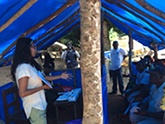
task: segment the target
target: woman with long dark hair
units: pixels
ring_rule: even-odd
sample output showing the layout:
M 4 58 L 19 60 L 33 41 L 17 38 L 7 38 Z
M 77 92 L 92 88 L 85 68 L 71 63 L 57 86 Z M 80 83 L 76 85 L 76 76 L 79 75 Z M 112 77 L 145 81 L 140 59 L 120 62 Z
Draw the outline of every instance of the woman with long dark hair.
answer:
M 50 88 L 47 84 L 43 85 L 42 82 L 41 78 L 39 78 L 38 73 L 38 71 L 41 71 L 41 67 L 40 66 L 34 59 L 34 58 L 36 55 L 37 51 L 36 47 L 33 42 L 32 39 L 28 38 L 19 38 L 17 42 L 15 52 L 13 59 L 13 63 L 11 69 L 11 74 L 13 78 L 16 82 L 19 90 L 19 94 L 22 99 L 25 112 L 26 115 L 29 119 L 32 124 L 34 123 L 37 124 L 47 124 L 46 117 L 46 109 L 47 103 L 45 97 L 44 89 L 50 89 Z M 55 80 L 60 78 L 64 79 L 68 80 L 67 79 L 71 78 L 71 76 L 70 74 L 62 73 L 61 75 L 57 76 L 47 76 L 44 78 L 48 81 Z

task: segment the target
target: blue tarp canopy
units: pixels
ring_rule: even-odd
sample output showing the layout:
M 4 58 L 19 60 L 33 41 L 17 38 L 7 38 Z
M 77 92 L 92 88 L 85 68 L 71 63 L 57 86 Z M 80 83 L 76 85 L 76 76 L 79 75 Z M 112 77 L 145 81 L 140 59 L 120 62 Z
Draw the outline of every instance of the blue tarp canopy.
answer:
M 13 55 L 15 47 L 16 41 L 21 36 L 29 37 L 33 39 L 38 50 L 45 49 L 50 46 L 56 41 L 71 31 L 80 26 L 80 11 L 79 1 L 75 0 L 14 0 L 0 0 L 0 55 L 1 53 L 0 66 L 1 66 L 5 63 L 10 61 Z M 138 41 L 144 45 L 152 49 L 151 43 L 158 43 L 158 50 L 159 50 L 164 48 L 163 44 L 165 43 L 165 9 L 165 0 L 158 1 L 152 0 L 101 0 L 102 5 L 101 8 L 103 11 L 105 16 L 115 25 L 126 34 L 128 35 L 131 28 L 132 32 L 132 38 Z M 141 5 L 142 1 L 153 7 L 155 11 L 154 13 Z M 156 14 L 157 11 L 161 13 Z

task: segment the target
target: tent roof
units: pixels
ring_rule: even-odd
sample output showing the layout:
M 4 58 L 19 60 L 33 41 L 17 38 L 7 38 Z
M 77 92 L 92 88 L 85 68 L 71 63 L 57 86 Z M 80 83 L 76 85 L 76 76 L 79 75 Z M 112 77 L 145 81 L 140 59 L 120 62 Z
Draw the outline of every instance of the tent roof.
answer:
M 72 30 L 80 26 L 80 12 L 79 1 L 75 0 L 11 0 L 1 0 L 0 3 L 0 49 L 1 58 L 0 61 L 0 66 L 4 65 L 10 61 L 12 57 L 17 39 L 22 36 L 29 37 L 33 39 L 38 50 L 45 49 L 50 46 L 56 41 L 68 33 Z M 164 0 L 159 1 L 151 0 L 101 0 L 102 4 L 101 10 L 104 10 L 104 15 L 114 24 L 125 33 L 128 34 L 130 29 L 132 30 L 132 38 L 138 41 L 144 45 L 152 48 L 151 43 L 165 44 L 165 12 L 164 8 L 165 8 Z M 140 3 L 143 3 L 151 5 L 148 8 Z M 165 47 L 159 44 L 158 49 L 162 49 Z M 151 11 L 153 8 L 155 11 Z

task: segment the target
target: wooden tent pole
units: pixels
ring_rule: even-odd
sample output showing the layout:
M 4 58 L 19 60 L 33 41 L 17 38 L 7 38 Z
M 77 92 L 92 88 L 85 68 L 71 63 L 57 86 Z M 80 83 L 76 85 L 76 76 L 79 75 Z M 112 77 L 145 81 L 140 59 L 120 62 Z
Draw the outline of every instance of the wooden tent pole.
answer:
M 104 29 L 103 28 L 104 16 L 104 12 L 105 11 L 101 10 L 101 75 L 103 75 L 103 66 L 105 63 L 104 50 L 104 36 L 103 31 Z
M 144 0 L 135 0 L 139 5 L 151 12 L 164 19 L 165 19 L 165 13 L 162 11 L 161 11 L 148 3 Z
M 158 55 L 157 50 L 158 52 L 157 48 L 157 44 L 152 44 L 154 52 L 154 58 L 155 60 L 158 59 Z
M 0 27 L 0 32 L 1 32 L 6 28 L 12 23 L 19 17 L 27 10 L 35 3 L 39 0 L 30 0 L 19 10 L 9 19 L 1 26 Z
M 143 26 L 136 23 L 131 20 L 130 20 L 115 12 L 111 10 L 107 7 L 103 5 L 104 9 L 105 8 L 116 15 L 125 20 L 126 20 L 131 23 L 139 27 L 148 31 L 156 36 L 162 41 L 164 41 L 164 39 L 152 30 L 148 29 L 149 28 L 143 27 Z
M 102 98 L 101 77 L 101 65 L 100 56 L 101 46 L 100 42 L 101 38 L 101 18 L 100 20 L 101 14 L 101 0 L 79 0 L 80 6 L 80 10 L 81 22 L 80 20 L 81 25 L 80 29 L 81 33 L 81 72 L 83 99 L 83 119 L 82 124 L 103 124 L 103 113 Z
M 20 34 L 22 35 L 18 37 L 24 36 L 22 37 L 24 37 L 31 33 L 32 32 L 39 28 L 53 19 L 57 16 L 67 8 L 72 5 L 76 2 L 78 1 L 76 0 L 68 0 L 67 2 L 56 11 L 51 15 L 47 18 L 37 24 L 31 28 L 27 31 L 22 34 Z M 14 41 L 14 42 L 1 53 L 0 57 L 2 57 L 6 54 L 9 49 L 10 49 L 16 44 L 17 40 Z
M 132 36 L 132 32 L 130 28 L 129 33 L 129 70 L 131 75 L 132 73 L 132 45 L 133 41 Z
M 117 3 L 119 2 L 112 1 L 111 3 L 116 5 L 121 8 L 127 11 L 135 16 L 139 18 L 143 21 L 145 22 L 153 28 L 163 35 L 165 35 L 165 33 L 158 29 L 156 26 L 152 24 L 148 21 L 136 13 L 130 10 L 121 4 Z M 109 0 L 108 2 L 110 2 Z
M 116 0 L 115 3 L 117 1 L 121 3 L 135 11 L 144 16 L 152 20 L 153 21 L 162 25 L 165 26 L 165 23 L 161 21 L 150 15 L 149 15 L 143 11 L 142 11 L 129 3 L 125 0 Z M 106 1 L 111 3 L 112 2 L 115 0 L 106 0 Z

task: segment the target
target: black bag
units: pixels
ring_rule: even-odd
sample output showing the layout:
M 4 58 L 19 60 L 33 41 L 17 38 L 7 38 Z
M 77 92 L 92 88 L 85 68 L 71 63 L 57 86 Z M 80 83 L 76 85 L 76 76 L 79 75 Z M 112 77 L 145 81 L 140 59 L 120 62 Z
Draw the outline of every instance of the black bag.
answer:
M 53 104 L 53 103 L 58 97 L 58 91 L 55 89 L 48 89 L 50 90 L 46 90 L 45 94 L 47 103 L 49 104 Z
M 77 66 L 78 65 L 77 58 L 77 57 L 74 51 L 67 51 L 66 59 L 65 59 L 67 67 L 68 68 L 73 68 Z

